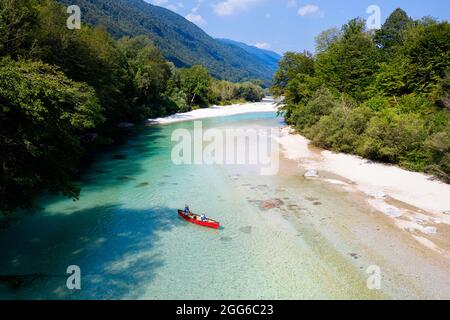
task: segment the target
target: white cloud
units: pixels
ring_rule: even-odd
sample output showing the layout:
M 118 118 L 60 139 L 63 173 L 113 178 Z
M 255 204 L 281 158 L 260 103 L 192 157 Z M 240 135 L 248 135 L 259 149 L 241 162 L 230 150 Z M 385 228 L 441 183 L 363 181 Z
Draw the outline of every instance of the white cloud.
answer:
M 220 2 L 213 5 L 213 8 L 216 14 L 223 16 L 227 16 L 232 15 L 236 13 L 244 11 L 248 9 L 252 6 L 259 3 L 264 0 L 227 0 Z
M 270 44 L 269 44 L 265 42 L 259 42 L 261 43 L 256 43 L 254 46 L 260 49 L 268 49 L 270 48 Z
M 301 17 L 308 15 L 317 15 L 323 17 L 324 14 L 323 13 L 317 5 L 308 4 L 300 8 L 299 7 L 298 13 Z
M 193 23 L 194 23 L 199 26 L 205 26 L 207 23 L 204 18 L 200 15 L 193 12 L 191 12 L 185 16 L 185 18 Z

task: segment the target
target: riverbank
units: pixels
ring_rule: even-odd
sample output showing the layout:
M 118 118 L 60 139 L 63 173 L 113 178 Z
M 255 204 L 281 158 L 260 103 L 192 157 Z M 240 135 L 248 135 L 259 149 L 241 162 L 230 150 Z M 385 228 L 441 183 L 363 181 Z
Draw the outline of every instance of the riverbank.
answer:
M 422 173 L 408 171 L 393 165 L 378 163 L 352 155 L 327 151 L 312 146 L 309 140 L 294 132 L 291 128 L 285 127 L 277 140 L 281 145 L 286 158 L 297 161 L 299 166 L 310 179 L 317 179 L 337 186 L 349 192 L 362 192 L 366 197 L 367 202 L 376 210 L 395 220 L 396 225 L 402 229 L 411 233 L 419 242 L 432 249 L 443 252 L 450 247 L 449 241 L 442 242 L 444 236 L 450 229 L 450 185 L 433 179 L 432 177 Z M 443 248 L 439 248 L 430 238 L 422 238 L 437 234 L 441 239 L 434 240 L 442 243 Z
M 213 106 L 209 108 L 199 109 L 184 113 L 179 113 L 166 117 L 153 119 L 149 119 L 145 122 L 149 125 L 166 124 L 204 119 L 214 117 L 222 117 L 235 115 L 248 113 L 269 112 L 277 111 L 277 108 L 272 99 L 266 97 L 262 102 L 241 104 L 236 104 L 225 106 Z

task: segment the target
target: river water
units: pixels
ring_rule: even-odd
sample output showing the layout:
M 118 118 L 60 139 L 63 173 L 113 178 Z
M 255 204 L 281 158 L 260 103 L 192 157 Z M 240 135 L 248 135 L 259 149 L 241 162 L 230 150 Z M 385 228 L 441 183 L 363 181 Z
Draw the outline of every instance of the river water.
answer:
M 271 176 L 261 176 L 257 168 L 248 166 L 194 165 L 175 165 L 171 159 L 172 147 L 171 136 L 174 129 L 193 129 L 192 121 L 168 125 L 138 128 L 125 144 L 100 156 L 82 176 L 80 201 L 75 201 L 61 197 L 45 197 L 39 202 L 42 209 L 0 231 L 0 298 L 15 299 L 302 299 L 385 298 L 388 291 L 369 290 L 366 284 L 370 262 L 352 252 L 352 242 L 361 235 L 343 241 L 336 229 L 348 215 L 363 216 L 368 214 L 365 204 L 345 196 L 341 191 L 321 183 L 305 179 L 296 169 L 296 165 L 286 160 L 281 161 L 279 174 Z M 280 128 L 284 122 L 273 113 L 256 113 L 203 120 L 203 128 Z M 176 210 L 183 207 L 186 202 L 194 212 L 204 211 L 221 222 L 223 229 L 216 231 L 192 225 L 179 219 Z M 68 290 L 66 269 L 71 264 L 81 268 L 81 290 Z M 279 208 L 261 209 L 261 201 L 278 198 Z

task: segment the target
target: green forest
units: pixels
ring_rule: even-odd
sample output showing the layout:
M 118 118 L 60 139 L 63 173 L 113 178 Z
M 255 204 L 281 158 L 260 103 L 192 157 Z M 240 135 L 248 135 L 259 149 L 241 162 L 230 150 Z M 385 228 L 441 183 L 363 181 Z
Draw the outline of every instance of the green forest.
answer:
M 138 123 L 143 120 L 216 104 L 225 104 L 236 101 L 260 101 L 264 94 L 259 82 L 234 83 L 213 79 L 206 68 L 198 65 L 188 68 L 179 69 L 166 59 L 146 36 L 126 37 L 116 40 L 103 29 L 83 25 L 80 30 L 69 30 L 66 26 L 67 15 L 65 7 L 52 0 L 0 0 L 0 159 L 1 163 L 0 188 L 0 212 L 10 215 L 16 208 L 33 208 L 35 198 L 44 191 L 76 198 L 79 194 L 79 189 L 74 181 L 81 161 L 89 152 L 113 142 L 121 123 L 128 122 Z
M 268 63 L 266 55 L 261 56 L 262 50 L 252 48 L 253 52 L 241 47 L 234 42 L 216 40 L 207 34 L 199 27 L 178 14 L 160 6 L 150 5 L 151 1 L 137 0 L 54 0 L 67 6 L 72 5 L 78 5 L 82 11 L 83 22 L 93 26 L 101 26 L 115 38 L 144 35 L 150 37 L 152 41 L 161 51 L 166 59 L 172 62 L 178 67 L 187 67 L 197 64 L 201 64 L 206 67 L 212 76 L 216 78 L 236 82 L 249 81 L 253 79 L 263 80 L 265 86 L 269 86 L 277 67 L 272 60 Z
M 287 52 L 284 56 L 275 77 L 272 91 L 275 95 L 284 97 L 282 110 L 287 122 L 318 146 L 336 151 L 355 154 L 372 160 L 395 164 L 414 171 L 424 171 L 450 183 L 450 26 L 448 22 L 441 22 L 429 17 L 413 21 L 402 9 L 397 9 L 389 17 L 381 28 L 375 32 L 366 30 L 364 20 L 354 19 L 341 27 L 324 31 L 316 37 L 316 54 Z

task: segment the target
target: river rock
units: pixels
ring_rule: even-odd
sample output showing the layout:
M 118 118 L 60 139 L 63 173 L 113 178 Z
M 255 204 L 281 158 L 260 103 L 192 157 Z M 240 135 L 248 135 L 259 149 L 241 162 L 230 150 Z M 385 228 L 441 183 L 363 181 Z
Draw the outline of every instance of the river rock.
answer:
M 387 194 L 382 191 L 377 191 L 372 195 L 376 198 L 381 199 L 385 199 L 387 196 Z
M 276 208 L 280 208 L 284 203 L 281 199 L 275 198 L 276 199 L 271 199 L 263 201 L 260 204 L 260 208 L 266 210 Z
M 402 214 L 398 208 L 394 207 L 387 207 L 385 211 L 385 214 L 389 216 L 394 218 L 398 218 L 402 216 Z
M 138 188 L 149 186 L 149 183 L 147 182 L 143 182 L 139 184 L 135 187 Z
M 304 175 L 304 177 L 309 178 L 314 178 L 319 176 L 319 174 L 317 170 L 308 170 Z
M 450 210 L 447 210 L 443 212 L 444 214 L 449 215 L 450 215 Z
M 423 233 L 430 235 L 438 233 L 437 232 L 437 228 L 435 227 L 429 227 L 431 226 L 423 228 Z
M 247 227 L 243 227 L 239 229 L 239 231 L 246 234 L 250 234 L 252 231 L 252 226 L 245 226 Z

